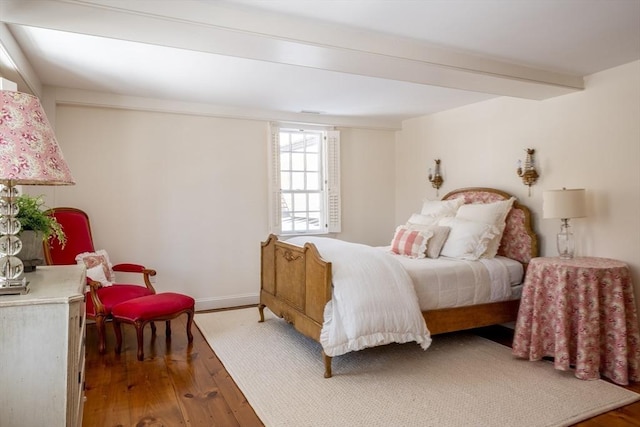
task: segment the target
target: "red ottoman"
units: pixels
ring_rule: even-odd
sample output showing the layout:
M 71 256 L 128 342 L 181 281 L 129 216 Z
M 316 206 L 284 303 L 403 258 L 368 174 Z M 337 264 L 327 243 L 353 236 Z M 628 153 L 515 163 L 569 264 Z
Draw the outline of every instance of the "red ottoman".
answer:
M 138 360 L 142 361 L 144 357 L 143 346 L 143 330 L 145 325 L 150 322 L 159 321 L 166 321 L 166 335 L 168 339 L 171 335 L 170 320 L 184 313 L 188 315 L 187 328 L 187 334 L 189 343 L 193 341 L 193 336 L 191 332 L 191 327 L 193 319 L 195 302 L 193 298 L 182 294 L 168 292 L 155 294 L 132 299 L 113 306 L 112 310 L 112 314 L 116 336 L 116 353 L 120 354 L 122 341 L 121 322 L 130 323 L 134 325 L 136 329 L 138 346 L 137 356 Z M 152 322 L 152 333 L 155 334 L 155 327 Z

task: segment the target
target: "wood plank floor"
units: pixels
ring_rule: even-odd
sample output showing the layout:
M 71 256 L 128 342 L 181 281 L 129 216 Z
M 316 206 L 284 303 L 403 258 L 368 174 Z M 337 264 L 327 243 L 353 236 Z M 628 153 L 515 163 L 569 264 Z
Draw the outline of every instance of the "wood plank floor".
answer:
M 230 427 L 234 426 L 251 427 L 263 425 L 230 376 L 206 342 L 195 324 L 193 328 L 194 342 L 189 346 L 186 336 L 186 315 L 172 321 L 172 338 L 168 343 L 165 339 L 163 322 L 158 324 L 157 336 L 153 340 L 149 326 L 145 328 L 145 360 L 139 363 L 136 358 L 137 346 L 134 327 L 123 325 L 123 352 L 118 357 L 114 353 L 115 339 L 111 325 L 107 325 L 107 354 L 100 356 L 97 351 L 97 335 L 94 325 L 87 325 L 86 398 L 83 427 L 114 426 L 157 427 L 192 426 L 196 427 L 215 426 Z M 640 426 L 640 401 L 577 424 L 582 427 L 619 427 Z M 509 346 L 513 336 L 509 329 L 501 327 L 478 329 L 477 334 Z M 640 393 L 640 382 L 627 387 Z

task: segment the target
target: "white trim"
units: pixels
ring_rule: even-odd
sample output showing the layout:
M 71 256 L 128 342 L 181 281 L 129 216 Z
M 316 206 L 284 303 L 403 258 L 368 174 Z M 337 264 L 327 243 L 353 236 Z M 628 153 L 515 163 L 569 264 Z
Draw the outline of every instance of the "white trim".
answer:
M 195 306 L 195 310 L 198 311 L 210 310 L 224 308 L 246 306 L 251 305 L 255 305 L 259 303 L 259 294 L 242 294 L 225 297 L 218 297 L 202 298 L 196 299 Z M 256 319 L 258 319 L 258 312 L 256 307 Z

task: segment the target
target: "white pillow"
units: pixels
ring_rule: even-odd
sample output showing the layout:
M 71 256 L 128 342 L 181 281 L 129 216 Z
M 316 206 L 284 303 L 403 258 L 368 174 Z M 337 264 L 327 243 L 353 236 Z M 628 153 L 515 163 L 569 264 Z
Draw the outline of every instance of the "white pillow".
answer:
M 406 224 L 408 226 L 412 226 L 416 225 L 425 226 L 436 225 L 440 217 L 434 216 L 429 216 L 417 213 L 413 213 L 409 219 Z
M 427 243 L 426 256 L 430 258 L 438 258 L 450 232 L 450 228 L 448 227 L 436 225 L 412 225 L 406 224 L 409 228 L 422 231 L 423 232 L 427 232 L 432 234 Z
M 484 204 L 480 203 L 466 204 L 459 208 L 455 216 L 456 218 L 489 224 L 497 227 L 499 233 L 493 237 L 482 257 L 485 258 L 494 258 L 498 251 L 505 226 L 506 218 L 515 200 L 513 197 L 508 200 Z
M 86 273 L 87 277 L 94 281 L 100 282 L 104 286 L 111 286 L 112 282 L 107 279 L 102 265 L 97 265 L 91 268 L 87 268 Z
M 432 217 L 440 217 L 455 216 L 456 212 L 460 206 L 464 204 L 464 199 L 462 198 L 450 199 L 452 200 L 437 201 L 425 200 L 420 214 Z
M 399 255 L 403 255 L 412 258 L 425 258 L 426 255 L 427 243 L 433 233 L 429 231 L 429 232 L 412 229 L 404 226 L 398 226 L 391 243 L 391 252 Z
M 105 250 L 99 250 L 95 252 L 87 252 L 79 254 L 74 258 L 78 264 L 84 264 L 87 269 L 87 275 L 94 280 L 99 281 L 101 280 L 94 279 L 89 275 L 89 271 L 96 267 L 99 267 L 103 269 L 103 274 L 106 280 L 102 285 L 109 285 L 115 281 L 115 274 L 107 253 Z
M 478 260 L 487 249 L 488 244 L 499 232 L 498 227 L 480 222 L 470 221 L 464 219 L 447 217 L 440 220 L 439 225 L 451 228 L 449 235 L 441 251 L 441 255 L 454 258 L 469 260 Z

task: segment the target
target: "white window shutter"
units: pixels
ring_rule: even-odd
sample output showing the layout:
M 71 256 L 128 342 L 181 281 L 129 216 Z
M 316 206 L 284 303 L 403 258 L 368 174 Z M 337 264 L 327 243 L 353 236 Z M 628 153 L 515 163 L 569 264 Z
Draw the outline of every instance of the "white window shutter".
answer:
M 277 125 L 271 124 L 270 129 L 271 135 L 269 141 L 269 198 L 269 225 L 270 233 L 278 235 L 281 233 L 281 199 L 280 176 L 280 148 L 279 133 L 280 129 Z
M 341 231 L 341 209 L 340 186 L 340 131 L 327 131 L 327 188 L 328 195 L 327 222 L 328 232 L 333 233 L 337 233 Z

